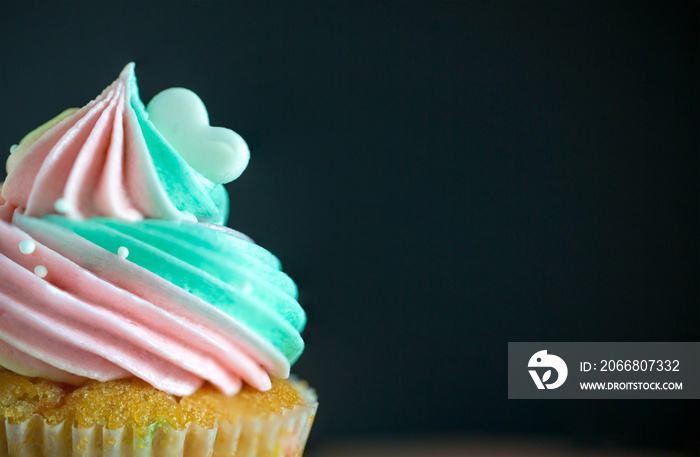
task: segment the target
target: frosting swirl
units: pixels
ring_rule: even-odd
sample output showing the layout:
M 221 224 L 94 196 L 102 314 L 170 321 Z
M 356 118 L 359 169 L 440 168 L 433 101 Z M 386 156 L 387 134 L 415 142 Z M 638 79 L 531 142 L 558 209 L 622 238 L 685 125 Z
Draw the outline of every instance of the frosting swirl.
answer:
M 8 175 L 3 188 L 3 198 L 10 204 L 24 209 L 27 216 L 38 217 L 56 212 L 55 202 L 59 201 L 68 217 L 79 218 L 102 216 L 134 221 L 146 218 L 173 220 L 207 221 L 221 223 L 226 219 L 228 202 L 225 190 L 202 176 L 179 155 L 148 119 L 148 114 L 139 98 L 133 62 L 125 67 L 118 79 L 103 91 L 101 95 L 81 109 L 66 110 L 56 118 L 27 135 L 8 159 L 7 167 Z
M 278 259 L 243 235 L 221 225 L 226 219 L 229 200 L 221 182 L 238 176 L 248 162 L 247 147 L 236 133 L 217 131 L 203 143 L 199 139 L 210 134 L 193 93 L 180 89 L 169 95 L 161 93 L 153 111 L 160 111 L 157 129 L 138 96 L 133 64 L 129 64 L 114 83 L 85 107 L 67 111 L 25 137 L 7 161 L 8 176 L 2 188 L 0 212 L 0 267 L 5 273 L 0 282 L 0 364 L 16 372 L 76 384 L 88 378 L 103 381 L 135 375 L 164 391 L 179 395 L 190 395 L 206 380 L 227 394 L 236 394 L 244 381 L 261 390 L 270 389 L 270 377 L 284 377 L 304 349 L 300 334 L 307 318 L 298 303 L 296 284 L 282 271 Z M 168 126 L 172 116 L 163 106 L 195 111 L 195 117 L 181 116 L 196 127 L 193 137 L 182 137 L 183 128 Z M 230 160 L 223 173 L 215 172 L 212 161 Z M 214 159 L 203 158 L 197 144 L 212 152 Z

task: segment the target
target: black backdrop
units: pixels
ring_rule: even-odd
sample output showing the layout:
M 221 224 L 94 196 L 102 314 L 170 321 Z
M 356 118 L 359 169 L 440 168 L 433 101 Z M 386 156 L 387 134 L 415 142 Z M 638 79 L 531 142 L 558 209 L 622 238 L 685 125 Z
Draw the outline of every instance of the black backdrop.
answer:
M 340 437 L 421 432 L 553 436 L 573 441 L 698 450 L 699 406 L 698 401 L 509 401 L 506 397 L 506 350 L 508 341 L 694 341 L 700 324 L 699 267 L 700 11 L 697 2 L 264 2 L 33 3 L 2 1 L 0 8 L 0 134 L 6 150 L 30 130 L 69 106 L 82 106 L 116 78 L 125 63 L 134 60 L 144 102 L 166 87 L 185 86 L 197 92 L 208 106 L 212 123 L 233 128 L 249 142 L 253 158 L 243 177 L 229 185 L 232 225 L 275 253 L 300 287 L 300 300 L 308 311 L 307 350 L 293 370 L 311 381 L 322 397 L 311 445 Z

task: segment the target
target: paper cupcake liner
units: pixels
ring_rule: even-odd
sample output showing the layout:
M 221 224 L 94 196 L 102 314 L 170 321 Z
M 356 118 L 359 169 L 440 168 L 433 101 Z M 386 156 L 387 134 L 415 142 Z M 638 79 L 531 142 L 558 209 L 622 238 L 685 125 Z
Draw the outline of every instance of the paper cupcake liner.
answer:
M 9 457 L 234 457 L 301 457 L 318 407 L 316 393 L 311 389 L 301 387 L 300 391 L 304 404 L 278 414 L 265 417 L 240 417 L 232 422 L 219 422 L 212 428 L 206 428 L 190 422 L 183 430 L 177 430 L 165 422 L 157 422 L 143 428 L 124 427 L 117 429 L 108 429 L 101 426 L 78 428 L 64 422 L 53 426 L 37 415 L 21 423 L 13 424 L 6 420 L 0 423 L 0 455 L 7 451 Z

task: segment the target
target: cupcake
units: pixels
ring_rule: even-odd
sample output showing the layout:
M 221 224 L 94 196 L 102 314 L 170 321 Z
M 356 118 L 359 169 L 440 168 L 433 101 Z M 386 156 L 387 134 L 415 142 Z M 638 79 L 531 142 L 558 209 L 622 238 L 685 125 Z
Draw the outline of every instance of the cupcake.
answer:
M 193 92 L 178 87 L 161 92 L 145 107 L 139 98 L 132 62 L 108 88 L 83 108 L 70 109 L 31 132 L 10 150 L 0 202 L 0 409 L 0 452 L 15 456 L 301 456 L 317 407 L 315 392 L 304 382 L 290 377 L 290 368 L 304 350 L 301 333 L 307 317 L 297 301 L 297 285 L 282 271 L 279 259 L 244 235 L 226 227 L 229 204 L 224 184 L 237 178 L 249 163 L 247 144 L 232 130 L 210 126 L 205 105 Z

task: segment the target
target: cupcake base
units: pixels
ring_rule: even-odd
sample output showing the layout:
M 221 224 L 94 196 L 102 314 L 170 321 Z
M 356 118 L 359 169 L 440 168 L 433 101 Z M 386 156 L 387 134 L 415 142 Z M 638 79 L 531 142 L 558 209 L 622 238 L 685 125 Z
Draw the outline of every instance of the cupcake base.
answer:
M 166 420 L 158 420 L 146 425 L 131 423 L 114 429 L 98 424 L 87 427 L 79 427 L 73 417 L 54 424 L 38 413 L 22 420 L 12 419 L 11 408 L 5 407 L 5 411 L 0 420 L 0 454 L 6 449 L 10 457 L 174 457 L 178 456 L 193 457 L 298 457 L 302 455 L 318 405 L 316 393 L 303 382 L 294 380 L 290 383 L 299 394 L 301 400 L 294 407 L 270 413 L 237 415 L 233 414 L 225 420 L 217 419 L 210 427 L 190 420 L 184 427 L 176 428 Z

